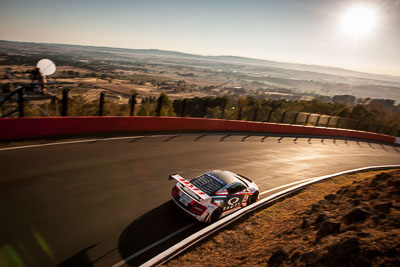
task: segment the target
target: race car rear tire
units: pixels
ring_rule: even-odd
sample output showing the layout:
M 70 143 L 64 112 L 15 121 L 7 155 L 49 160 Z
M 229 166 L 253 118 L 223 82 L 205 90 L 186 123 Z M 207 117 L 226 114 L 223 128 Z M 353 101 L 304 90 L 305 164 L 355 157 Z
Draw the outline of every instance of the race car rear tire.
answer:
M 259 193 L 257 190 L 255 193 L 254 191 L 254 194 L 249 197 L 248 201 L 248 205 L 255 203 L 258 199 Z
M 221 218 L 222 210 L 220 208 L 216 208 L 218 209 L 214 210 L 210 217 L 209 222 L 209 223 L 213 223 L 219 220 L 220 216 Z

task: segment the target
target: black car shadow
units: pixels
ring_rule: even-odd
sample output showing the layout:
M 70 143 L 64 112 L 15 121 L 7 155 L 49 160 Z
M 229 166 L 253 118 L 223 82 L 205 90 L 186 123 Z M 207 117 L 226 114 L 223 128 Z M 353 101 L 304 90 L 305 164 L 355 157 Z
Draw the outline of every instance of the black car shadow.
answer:
M 170 200 L 140 217 L 131 223 L 120 235 L 118 243 L 118 248 L 121 258 L 126 260 L 129 265 L 134 266 L 138 266 L 144 263 L 148 260 L 200 229 L 204 228 L 206 225 L 198 222 L 179 211 L 171 199 Z M 184 228 L 188 228 L 183 231 L 178 232 Z
M 61 267 L 67 267 L 92 266 L 92 264 L 87 254 L 87 251 L 97 246 L 100 243 L 97 243 L 86 248 L 73 255 L 59 264 L 58 266 Z

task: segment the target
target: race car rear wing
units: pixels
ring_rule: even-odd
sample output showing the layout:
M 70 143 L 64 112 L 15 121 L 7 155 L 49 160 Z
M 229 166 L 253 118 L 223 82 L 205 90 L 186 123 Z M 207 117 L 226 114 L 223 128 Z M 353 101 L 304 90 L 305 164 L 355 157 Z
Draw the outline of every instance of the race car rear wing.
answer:
M 192 192 L 197 196 L 201 198 L 201 200 L 205 200 L 211 197 L 209 196 L 201 190 L 195 186 L 178 174 L 177 173 L 175 174 L 170 174 L 168 180 L 170 180 L 174 179 L 178 181 L 180 183 L 186 188 L 190 190 Z

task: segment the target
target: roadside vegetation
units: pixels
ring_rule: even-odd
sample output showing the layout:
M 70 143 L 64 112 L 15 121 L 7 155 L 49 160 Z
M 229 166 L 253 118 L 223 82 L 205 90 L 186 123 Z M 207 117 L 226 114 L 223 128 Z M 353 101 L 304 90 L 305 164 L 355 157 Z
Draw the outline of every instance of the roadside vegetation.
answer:
M 346 75 L 330 74 L 329 69 L 325 69 L 326 73 L 309 72 L 304 69 L 288 69 L 268 66 L 267 62 L 254 64 L 250 59 L 236 61 L 238 58 L 211 58 L 207 59 L 165 51 L 130 50 L 122 49 L 25 43 L 0 41 L 0 46 L 3 50 L 0 54 L 0 99 L 4 99 L 20 85 L 30 86 L 31 81 L 30 72 L 40 58 L 51 58 L 57 65 L 57 73 L 48 77 L 47 91 L 55 97 L 43 101 L 26 99 L 24 111 L 24 116 L 60 116 L 62 108 L 62 89 L 69 89 L 68 108 L 67 116 L 131 116 L 131 102 L 133 93 L 137 93 L 133 114 L 137 116 L 164 116 L 197 117 L 235 120 L 269 122 L 328 127 L 337 127 L 382 133 L 396 136 L 400 135 L 400 106 L 394 103 L 398 100 L 397 79 L 367 76 L 350 72 Z M 16 97 L 13 103 L 7 103 L 0 108 L 0 117 L 15 109 Z M 101 92 L 106 92 L 102 112 L 99 107 Z
M 134 116 L 165 116 L 198 117 L 235 120 L 269 122 L 330 127 L 334 127 L 354 129 L 388 134 L 398 136 L 400 125 L 400 114 L 394 112 L 378 103 L 369 102 L 357 104 L 353 106 L 343 103 L 328 102 L 315 98 L 310 101 L 298 100 L 294 101 L 284 100 L 263 99 L 252 96 L 238 96 L 198 97 L 172 100 L 164 91 L 158 97 L 152 96 L 140 98 L 140 94 L 136 99 Z M 94 116 L 99 115 L 99 98 L 97 94 L 90 99 L 73 90 L 68 100 L 68 116 Z M 25 116 L 59 116 L 62 104 L 60 91 L 57 98 L 45 103 L 33 104 L 28 102 L 25 106 Z M 130 116 L 131 98 L 126 99 L 125 103 L 121 103 L 111 98 L 105 98 L 102 116 Z M 3 115 L 16 104 L 10 104 L 2 109 Z

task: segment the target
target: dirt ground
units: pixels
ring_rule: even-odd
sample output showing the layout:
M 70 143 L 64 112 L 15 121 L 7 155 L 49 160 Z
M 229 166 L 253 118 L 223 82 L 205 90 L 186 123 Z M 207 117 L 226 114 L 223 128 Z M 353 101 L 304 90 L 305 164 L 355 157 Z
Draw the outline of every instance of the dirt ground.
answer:
M 325 182 L 313 185 L 295 196 L 286 199 L 243 219 L 188 250 L 187 252 L 168 262 L 165 266 L 320 266 L 400 266 L 400 170 L 392 170 L 383 172 L 371 172 L 353 175 L 342 176 Z
M 68 66 L 57 66 L 57 70 L 56 75 L 48 76 L 47 79 L 49 83 L 47 88 L 51 90 L 59 86 L 58 83 L 64 86 L 67 84 L 68 87 L 74 86 L 78 89 L 83 86 L 97 88 L 101 91 L 105 90 L 109 90 L 115 93 L 130 94 L 134 91 L 139 94 L 139 98 L 142 98 L 152 96 L 158 97 L 162 90 L 148 82 L 143 85 L 132 84 L 128 81 L 121 79 L 105 79 L 85 77 L 81 77 L 61 78 L 56 76 L 63 71 L 71 71 L 78 72 L 82 75 L 92 72 L 90 70 Z M 14 71 L 26 72 L 27 73 L 17 75 L 11 79 L 4 79 L 0 81 L 0 85 L 11 82 L 12 83 L 30 83 L 30 77 L 28 71 L 32 70 L 34 66 L 4 65 L 0 67 L 0 75 L 3 75 L 7 73 L 7 69 Z M 184 92 L 168 92 L 170 98 L 175 99 L 199 97 L 209 96 L 211 94 L 200 90 L 192 90 Z M 216 85 L 223 83 L 212 79 L 191 78 L 186 77 L 186 81 L 197 86 Z M 170 73 L 168 74 L 157 74 L 157 77 L 175 81 L 182 80 L 182 77 Z M 80 92 L 77 94 L 82 95 L 89 100 L 93 100 L 92 93 L 94 89 L 85 89 L 85 92 Z M 146 75 L 146 73 L 134 72 L 130 71 L 116 70 L 116 72 L 122 72 L 126 74 L 139 74 Z M 120 101 L 120 103 L 124 103 L 127 101 Z

